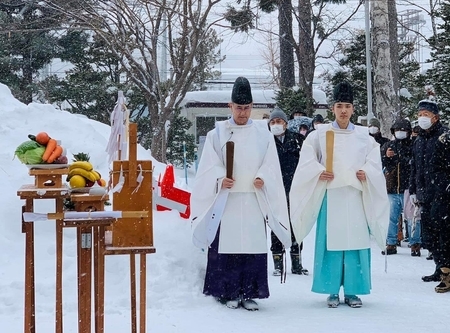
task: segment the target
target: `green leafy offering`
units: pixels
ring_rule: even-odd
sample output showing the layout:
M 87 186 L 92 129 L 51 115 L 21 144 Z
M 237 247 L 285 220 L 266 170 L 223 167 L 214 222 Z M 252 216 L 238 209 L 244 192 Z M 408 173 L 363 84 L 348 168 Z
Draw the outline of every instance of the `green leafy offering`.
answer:
M 28 140 L 19 145 L 16 150 L 15 154 L 23 164 L 39 164 L 43 163 L 42 157 L 45 151 L 45 147 L 34 141 Z

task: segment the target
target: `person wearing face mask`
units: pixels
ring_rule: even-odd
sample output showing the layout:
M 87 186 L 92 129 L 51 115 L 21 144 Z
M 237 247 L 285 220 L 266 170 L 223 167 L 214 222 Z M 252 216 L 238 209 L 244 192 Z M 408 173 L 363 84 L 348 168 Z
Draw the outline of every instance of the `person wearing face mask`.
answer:
M 313 118 L 311 123 L 311 127 L 307 132 L 305 136 L 307 136 L 313 131 L 317 128 L 317 126 L 324 123 L 324 119 L 322 115 L 320 114 L 316 114 Z
M 295 119 L 300 119 L 301 117 L 305 117 L 308 115 L 305 112 L 298 108 L 296 108 L 291 114 L 289 118 L 290 120 Z
M 292 227 L 298 242 L 302 241 L 316 224 L 313 284 L 311 291 L 328 295 L 327 306 L 334 309 L 340 305 L 339 294 L 342 286 L 345 304 L 353 308 L 362 307 L 362 301 L 357 295 L 370 294 L 371 286 L 371 244 L 370 235 L 373 235 L 381 249 L 385 248 L 389 216 L 389 202 L 381 162 L 379 146 L 369 134 L 366 127 L 356 126 L 350 121 L 354 111 L 352 86 L 346 80 L 335 87 L 332 111 L 335 116 L 333 123 L 320 125 L 316 130 L 310 133 L 303 144 L 298 165 L 292 183 L 290 194 L 290 210 Z
M 430 275 L 422 276 L 423 282 L 435 282 L 440 281 L 440 274 L 441 276 L 439 254 L 435 253 L 439 239 L 439 232 L 434 225 L 431 214 L 432 203 L 436 200 L 436 187 L 433 183 L 433 175 L 430 166 L 430 162 L 434 152 L 438 138 L 449 129 L 442 125 L 439 118 L 439 112 L 437 103 L 429 99 L 418 102 L 418 123 L 421 129 L 414 143 L 412 151 L 410 182 L 409 186 L 410 200 L 412 204 L 421 206 L 422 247 L 432 252 L 436 267 L 434 273 Z
M 299 127 L 299 134 L 300 134 L 305 138 L 307 136 L 309 129 L 309 127 L 305 124 L 301 124 Z
M 381 132 L 380 131 L 381 125 L 379 120 L 375 118 L 371 118 L 369 121 L 368 129 L 370 134 L 380 146 L 380 149 L 387 141 L 388 143 L 389 139 L 382 136 Z
M 412 152 L 412 142 L 410 137 L 412 130 L 410 122 L 406 119 L 397 119 L 391 127 L 391 133 L 395 139 L 385 143 L 381 148 L 382 164 L 386 180 L 386 186 L 390 204 L 390 219 L 386 244 L 386 250 L 382 254 L 390 255 L 397 254 L 397 246 L 398 222 L 404 206 L 405 191 L 409 189 L 410 163 Z M 416 222 L 415 229 L 415 233 L 411 238 L 413 242 L 411 246 L 411 256 L 420 256 L 420 228 Z
M 298 163 L 301 147 L 303 143 L 304 137 L 287 129 L 287 118 L 285 113 L 280 108 L 276 108 L 270 113 L 269 122 L 269 126 L 270 130 L 274 136 L 275 143 L 277 148 L 278 157 L 280 165 L 288 208 L 289 211 L 289 194 L 294 173 Z M 271 232 L 271 248 L 274 264 L 273 276 L 280 276 L 284 271 L 283 258 L 285 251 L 283 245 L 277 237 L 274 232 Z M 291 232 L 292 245 L 290 249 L 291 267 L 292 274 L 304 275 L 308 275 L 308 270 L 303 268 L 301 258 L 301 253 L 303 245 L 296 242 L 294 234 Z

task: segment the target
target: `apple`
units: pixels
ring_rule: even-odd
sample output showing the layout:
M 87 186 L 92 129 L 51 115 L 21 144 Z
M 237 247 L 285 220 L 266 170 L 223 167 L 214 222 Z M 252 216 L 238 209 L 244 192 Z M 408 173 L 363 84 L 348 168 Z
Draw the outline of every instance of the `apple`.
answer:
M 89 181 L 91 180 L 86 180 L 86 187 L 92 187 L 95 183 L 96 182 Z

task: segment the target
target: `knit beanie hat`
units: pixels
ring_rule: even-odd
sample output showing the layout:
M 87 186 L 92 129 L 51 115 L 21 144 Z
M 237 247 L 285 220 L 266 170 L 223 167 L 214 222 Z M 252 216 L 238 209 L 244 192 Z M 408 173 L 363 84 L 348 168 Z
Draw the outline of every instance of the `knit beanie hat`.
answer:
M 277 107 L 271 111 L 269 118 L 269 122 L 273 119 L 278 118 L 283 119 L 286 123 L 287 125 L 288 121 L 286 114 L 279 108 Z
M 375 118 L 371 118 L 369 121 L 369 123 L 368 127 L 369 127 L 373 126 L 379 128 L 380 130 L 381 126 L 380 122 L 379 120 Z
M 437 103 L 431 100 L 425 99 L 426 100 L 421 100 L 418 104 L 418 111 L 422 110 L 426 110 L 434 113 L 435 114 L 439 114 L 438 106 Z
M 346 81 L 344 81 L 335 86 L 333 93 L 334 101 L 337 103 L 341 102 L 342 103 L 349 103 L 353 104 L 353 90 L 352 86 Z
M 238 77 L 235 82 L 233 88 L 231 97 L 231 101 L 234 103 L 241 105 L 245 105 L 250 104 L 253 102 L 250 84 L 247 78 L 243 77 Z

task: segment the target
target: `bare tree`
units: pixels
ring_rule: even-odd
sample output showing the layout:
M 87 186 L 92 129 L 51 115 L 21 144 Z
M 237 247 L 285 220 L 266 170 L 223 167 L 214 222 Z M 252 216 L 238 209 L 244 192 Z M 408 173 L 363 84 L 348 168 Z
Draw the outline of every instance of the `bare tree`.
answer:
M 372 2 L 372 32 L 373 46 L 372 44 L 373 55 L 372 59 L 374 74 L 374 93 L 376 108 L 375 115 L 382 119 L 382 131 L 384 135 L 389 135 L 389 131 L 397 114 L 399 105 L 399 100 L 394 89 L 392 74 L 390 46 L 389 33 L 388 6 L 388 0 L 378 0 Z
M 148 112 L 150 124 L 146 124 L 151 136 L 151 148 L 152 156 L 159 161 L 166 162 L 166 122 L 172 120 L 175 111 L 179 106 L 187 91 L 194 89 L 196 84 L 200 86 L 204 80 L 212 77 L 212 67 L 222 60 L 219 53 L 215 51 L 221 41 L 213 28 L 214 22 L 208 23 L 208 16 L 219 0 L 175 0 L 171 1 L 143 0 L 98 0 L 91 3 L 86 3 L 83 11 L 69 13 L 80 28 L 90 30 L 104 40 L 108 48 L 121 59 L 121 63 L 130 81 L 136 85 L 144 97 Z M 167 52 L 170 70 L 162 73 L 159 58 L 161 52 Z M 63 10 L 55 1 L 46 0 L 46 5 Z

